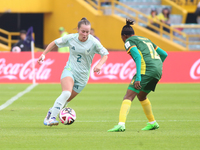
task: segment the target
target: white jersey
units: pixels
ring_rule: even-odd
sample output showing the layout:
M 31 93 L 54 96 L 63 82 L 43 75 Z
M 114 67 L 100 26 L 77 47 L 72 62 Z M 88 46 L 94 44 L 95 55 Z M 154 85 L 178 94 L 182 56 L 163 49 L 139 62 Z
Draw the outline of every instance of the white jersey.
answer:
M 62 37 L 55 40 L 56 45 L 60 48 L 63 47 L 69 47 L 70 49 L 70 53 L 68 61 L 65 67 L 65 69 L 70 70 L 75 78 L 75 81 L 73 82 L 78 82 L 82 84 L 87 84 L 88 78 L 89 80 L 89 75 L 92 61 L 94 56 L 96 53 L 101 55 L 101 57 L 109 54 L 108 52 L 96 38 L 89 34 L 88 38 L 85 42 L 81 42 L 78 38 L 79 34 L 77 33 L 73 34 L 70 34 Z

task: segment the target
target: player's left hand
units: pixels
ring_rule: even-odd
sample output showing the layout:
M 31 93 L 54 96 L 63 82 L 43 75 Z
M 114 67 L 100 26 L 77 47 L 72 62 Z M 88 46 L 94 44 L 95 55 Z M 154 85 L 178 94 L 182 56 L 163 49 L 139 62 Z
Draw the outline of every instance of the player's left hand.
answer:
M 94 72 L 98 72 L 96 73 L 99 74 L 101 70 L 101 67 L 97 65 L 94 67 Z
M 137 90 L 141 89 L 140 81 L 135 81 L 134 84 L 135 89 L 139 89 Z

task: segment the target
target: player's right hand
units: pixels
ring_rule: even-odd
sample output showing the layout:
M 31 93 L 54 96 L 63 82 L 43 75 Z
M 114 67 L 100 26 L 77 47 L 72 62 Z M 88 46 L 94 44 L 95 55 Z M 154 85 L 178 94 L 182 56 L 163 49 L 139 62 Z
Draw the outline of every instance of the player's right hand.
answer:
M 135 81 L 134 84 L 134 88 L 139 90 L 140 89 L 141 89 L 140 81 Z
M 43 53 L 38 59 L 37 61 L 40 66 L 43 62 L 45 58 L 45 55 Z
M 100 66 L 97 64 L 94 68 L 94 73 L 95 71 L 98 75 L 99 74 L 101 70 L 101 66 Z

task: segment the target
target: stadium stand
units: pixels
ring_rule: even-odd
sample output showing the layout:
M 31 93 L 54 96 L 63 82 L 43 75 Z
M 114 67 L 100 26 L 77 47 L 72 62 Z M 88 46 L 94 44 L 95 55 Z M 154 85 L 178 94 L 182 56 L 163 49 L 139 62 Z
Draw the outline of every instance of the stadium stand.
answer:
M 18 38 L 20 34 L 20 32 L 10 32 L 0 28 L 0 51 L 8 52 L 11 51 L 12 45 L 16 43 L 17 43 L 19 38 Z M 42 51 L 42 49 L 40 48 L 35 47 L 34 51 Z M 33 37 L 35 37 L 35 35 L 33 32 Z
M 19 40 L 14 40 L 13 38 L 14 36 L 18 36 L 21 34 L 18 32 L 9 32 L 0 28 L 0 47 L 1 51 L 10 51 L 12 46 L 12 44 L 19 42 L 17 41 Z
M 170 0 L 175 3 L 184 9 L 187 10 L 188 13 L 194 13 L 195 9 L 196 11 L 196 7 L 198 3 L 199 1 L 200 3 L 200 0 Z
M 153 28 L 153 29 L 160 33 L 160 36 L 180 45 L 190 50 L 200 50 L 200 35 L 199 37 L 200 29 L 200 25 L 196 24 L 185 24 L 186 19 L 187 15 L 187 11 L 185 10 L 180 6 L 175 3 L 179 1 L 172 2 L 174 1 L 160 0 L 120 0 L 118 1 L 112 1 L 111 6 L 104 6 L 104 8 L 101 8 L 103 11 L 105 15 L 109 15 L 113 13 L 121 17 L 126 18 L 131 18 L 135 20 L 135 24 L 139 24 L 138 25 L 146 28 L 149 23 L 149 18 L 147 17 L 150 13 L 152 8 L 156 9 L 159 12 L 161 12 L 163 8 L 167 8 L 171 11 L 170 18 L 171 26 L 168 26 L 162 23 L 159 23 L 161 28 L 149 25 Z M 187 1 L 184 3 L 178 3 L 183 5 L 181 6 L 190 5 L 194 6 L 197 2 L 198 1 L 193 1 L 193 3 Z M 169 33 L 168 33 L 162 29 L 166 27 L 169 31 Z M 99 7 L 96 9 L 100 8 L 100 4 L 96 3 Z M 94 2 L 93 5 L 94 7 Z
M 134 30 L 135 29 L 137 35 L 144 35 L 152 40 L 155 44 L 159 44 L 159 46 L 165 48 L 166 51 L 178 51 L 199 50 L 198 46 L 200 45 L 199 38 L 199 26 L 195 24 L 185 24 L 187 13 L 186 9 L 183 9 L 183 5 L 179 5 L 174 2 L 170 0 L 101 0 L 60 0 L 56 3 L 49 3 L 49 0 L 37 0 L 26 2 L 28 0 L 19 0 L 15 1 L 2 1 L 0 8 L 0 13 L 4 12 L 6 8 L 10 10 L 9 13 L 36 13 L 34 14 L 41 13 L 44 15 L 42 23 L 43 23 L 43 32 L 40 32 L 39 35 L 43 35 L 43 44 L 46 45 L 60 36 L 57 30 L 61 25 L 65 26 L 67 31 L 71 33 L 77 32 L 75 31 L 76 26 L 75 22 L 79 21 L 83 16 L 88 18 L 92 24 L 92 27 L 96 29 L 96 33 L 101 40 L 102 44 L 109 50 L 124 50 L 123 43 L 120 36 L 121 27 L 125 24 L 125 17 L 131 18 L 135 20 Z M 167 26 L 167 25 L 163 23 L 159 23 L 160 28 L 152 25 L 151 27 L 159 32 L 158 34 L 147 29 L 146 27 L 150 22 L 147 15 L 149 13 L 151 6 L 157 7 L 158 11 L 167 6 L 171 11 L 170 19 L 172 23 L 171 26 Z M 8 47 L 11 39 L 8 35 L 9 32 L 2 29 L 0 33 L 0 50 L 10 49 Z M 164 31 L 163 28 L 168 28 L 169 32 Z M 192 7 L 197 6 L 193 5 L 189 5 Z M 65 14 L 64 18 L 63 20 L 63 14 Z M 104 2 L 103 6 L 101 2 Z M 148 7 L 144 6 L 148 4 Z M 184 7 L 187 5 L 185 3 Z M 23 7 L 20 5 L 23 4 Z M 194 8 L 193 14 L 195 10 Z

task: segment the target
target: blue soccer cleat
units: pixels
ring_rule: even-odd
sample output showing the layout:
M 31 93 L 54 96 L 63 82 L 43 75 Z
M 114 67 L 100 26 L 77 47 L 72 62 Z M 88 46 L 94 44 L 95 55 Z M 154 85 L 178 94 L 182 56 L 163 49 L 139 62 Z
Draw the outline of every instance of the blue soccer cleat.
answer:
M 47 121 L 47 126 L 57 126 L 59 123 L 56 119 L 55 117 L 52 118 Z
M 45 124 L 43 125 L 47 125 L 47 121 L 48 122 L 51 115 L 52 108 L 51 107 L 48 111 L 43 123 Z

